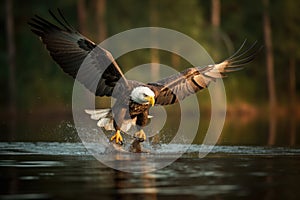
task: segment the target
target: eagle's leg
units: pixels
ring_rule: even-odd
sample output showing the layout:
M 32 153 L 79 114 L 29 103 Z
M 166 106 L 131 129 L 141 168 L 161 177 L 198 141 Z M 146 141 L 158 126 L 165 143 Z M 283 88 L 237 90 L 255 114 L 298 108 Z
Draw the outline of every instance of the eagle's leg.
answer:
M 144 129 L 141 129 L 137 132 L 136 132 L 134 136 L 140 140 L 140 142 L 142 142 L 146 140 L 146 135 L 144 131 L 142 130 Z
M 148 115 L 149 111 L 148 109 L 138 115 L 137 116 L 136 124 L 137 126 L 138 132 L 137 132 L 134 134 L 135 138 L 139 139 L 140 142 L 142 142 L 146 140 L 146 135 L 144 131 L 143 132 L 143 127 L 145 127 L 145 126 L 148 122 Z
M 113 121 L 113 125 L 116 131 L 116 132 L 110 139 L 111 141 L 115 140 L 115 143 L 118 144 L 122 145 L 123 143 L 123 139 L 121 133 L 121 128 L 122 122 L 124 118 L 124 116 L 126 112 L 127 111 L 123 108 L 122 108 L 118 110 L 117 109 L 118 113 L 116 113 L 114 118 Z
M 111 141 L 115 140 L 116 144 L 121 144 L 122 146 L 123 142 L 123 139 L 121 135 L 120 130 L 117 130 L 115 134 L 110 138 Z

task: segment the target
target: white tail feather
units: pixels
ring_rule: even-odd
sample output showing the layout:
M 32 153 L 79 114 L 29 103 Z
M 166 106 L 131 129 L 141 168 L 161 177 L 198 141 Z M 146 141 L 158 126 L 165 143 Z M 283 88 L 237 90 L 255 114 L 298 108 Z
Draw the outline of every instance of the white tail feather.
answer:
M 113 124 L 112 110 L 110 109 L 104 109 L 90 110 L 86 109 L 85 112 L 90 115 L 91 119 L 96 120 L 98 120 L 97 125 L 97 126 L 105 129 L 106 130 L 115 130 Z M 127 132 L 133 126 L 131 125 L 135 125 L 136 121 L 136 118 L 132 119 L 124 120 L 121 126 L 121 130 L 124 132 Z
M 104 109 L 90 110 L 86 109 L 85 111 L 86 113 L 91 115 L 91 119 L 96 120 L 98 120 L 102 118 L 106 117 L 111 114 L 111 109 Z

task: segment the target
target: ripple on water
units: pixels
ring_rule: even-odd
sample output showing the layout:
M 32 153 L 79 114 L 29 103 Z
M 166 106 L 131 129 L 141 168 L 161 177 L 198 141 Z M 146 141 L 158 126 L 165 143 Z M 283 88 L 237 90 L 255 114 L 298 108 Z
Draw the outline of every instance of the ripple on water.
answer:
M 55 161 L 25 161 L 7 160 L 0 160 L 0 167 L 10 167 L 27 168 L 27 167 L 30 168 L 38 167 L 36 168 L 45 167 L 51 167 L 64 166 L 64 164 L 63 162 Z
M 168 156 L 173 154 L 184 153 L 191 156 L 197 156 L 200 150 L 202 154 L 208 151 L 212 154 L 242 155 L 253 155 L 257 156 L 262 155 L 266 156 L 287 155 L 300 155 L 300 148 L 276 147 L 252 146 L 215 146 L 211 148 L 213 146 L 205 145 L 196 145 L 174 144 L 161 144 L 160 147 L 150 149 L 153 154 L 159 154 Z M 6 142 L 2 142 L 0 145 L 0 155 L 61 155 L 80 156 L 91 155 L 91 153 L 96 153 L 103 154 L 105 150 L 102 145 L 97 144 L 93 144 L 89 145 L 89 149 L 91 149 L 94 151 L 88 151 L 82 143 L 68 143 L 46 142 L 31 143 L 29 142 L 16 142 L 10 143 Z M 29 163 L 31 165 L 48 165 L 52 163 Z M 22 163 L 25 167 L 28 163 Z M 152 146 L 146 144 L 148 148 Z

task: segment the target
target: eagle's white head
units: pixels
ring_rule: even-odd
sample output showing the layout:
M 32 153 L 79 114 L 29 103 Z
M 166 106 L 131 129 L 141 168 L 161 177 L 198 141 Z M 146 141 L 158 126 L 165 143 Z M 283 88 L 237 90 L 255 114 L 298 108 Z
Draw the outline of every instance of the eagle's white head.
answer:
M 131 93 L 130 96 L 133 101 L 139 104 L 149 104 L 149 103 L 153 106 L 155 102 L 155 95 L 153 91 L 149 88 L 144 86 L 141 86 L 134 88 Z

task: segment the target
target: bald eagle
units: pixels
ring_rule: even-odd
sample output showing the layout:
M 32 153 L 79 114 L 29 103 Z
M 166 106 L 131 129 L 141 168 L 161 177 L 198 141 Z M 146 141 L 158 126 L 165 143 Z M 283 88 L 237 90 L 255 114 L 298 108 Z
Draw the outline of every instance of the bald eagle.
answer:
M 115 98 L 116 102 L 111 109 L 91 110 L 86 111 L 94 119 L 99 120 L 98 125 L 110 130 L 114 129 L 115 133 L 110 140 L 122 145 L 123 141 L 121 130 L 129 130 L 124 126 L 126 120 L 130 120 L 134 122 L 138 130 L 135 137 L 143 141 L 147 138 L 142 128 L 147 124 L 149 116 L 148 115 L 150 107 L 156 105 L 170 105 L 182 100 L 186 97 L 208 87 L 209 83 L 219 78 L 225 77 L 228 72 L 237 71 L 244 65 L 253 60 L 257 51 L 256 42 L 251 46 L 243 50 L 245 42 L 235 54 L 218 64 L 188 68 L 181 72 L 162 79 L 156 82 L 146 84 L 132 80 L 127 80 L 124 76 L 119 66 L 109 51 L 97 45 L 89 39 L 78 32 L 68 23 L 59 9 L 57 16 L 53 12 L 49 11 L 50 14 L 57 23 L 56 25 L 37 15 L 34 16 L 29 23 L 32 32 L 39 36 L 49 52 L 53 60 L 61 67 L 63 71 L 79 81 L 83 85 L 97 96 L 107 96 Z M 82 71 L 83 76 L 75 78 L 84 60 L 89 55 L 95 59 L 92 65 Z M 97 72 L 101 72 L 102 76 L 97 78 Z M 97 79 L 96 85 L 94 79 Z

